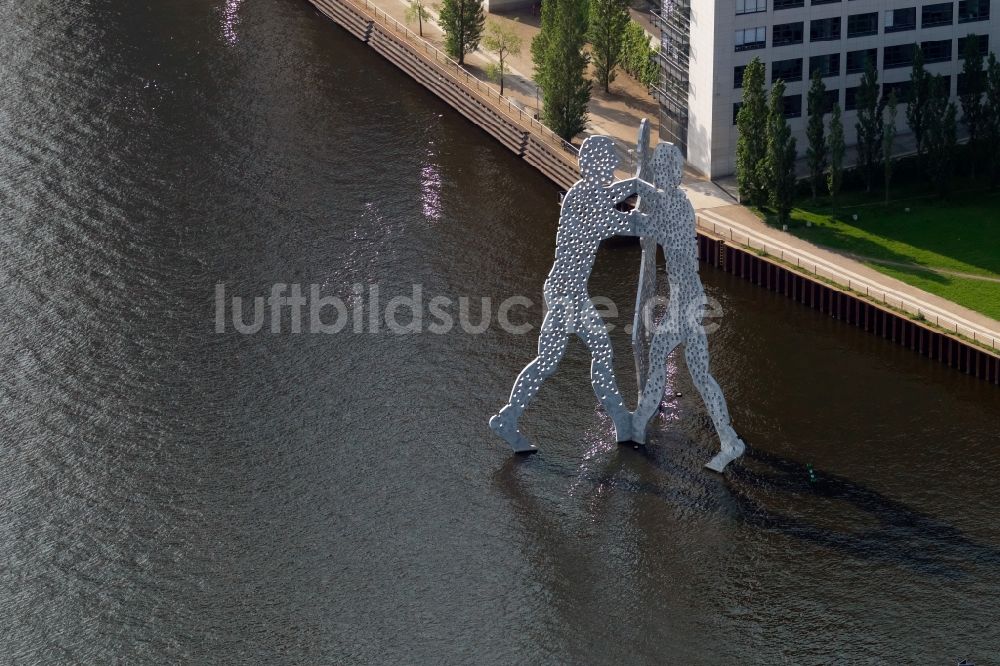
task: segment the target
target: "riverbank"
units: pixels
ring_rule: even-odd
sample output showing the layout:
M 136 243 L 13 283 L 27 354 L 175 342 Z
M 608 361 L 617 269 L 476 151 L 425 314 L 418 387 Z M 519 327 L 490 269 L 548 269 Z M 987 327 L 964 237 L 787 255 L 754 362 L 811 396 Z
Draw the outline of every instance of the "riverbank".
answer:
M 887 204 L 880 194 L 849 193 L 832 205 L 825 196 L 814 200 L 802 199 L 793 210 L 788 227 L 789 233 L 820 246 L 831 248 L 894 278 L 992 318 L 1000 318 L 1000 256 L 995 252 L 1000 246 L 1000 230 L 994 223 L 1000 213 L 1000 194 L 994 189 L 981 185 L 966 188 L 945 201 L 914 186 L 903 189 Z M 768 222 L 774 224 L 772 216 L 766 215 Z
M 406 11 L 402 0 L 309 0 L 317 9 L 354 34 L 561 186 L 567 187 L 577 174 L 574 146 L 559 139 L 538 122 L 522 100 L 500 95 L 496 88 L 474 76 L 475 60 L 486 56 L 479 53 L 469 55 L 470 68 L 460 68 L 427 40 L 421 38 L 392 15 Z M 854 294 L 857 299 L 909 317 L 935 334 L 939 332 L 1000 359 L 1000 322 L 887 276 L 843 254 L 824 249 L 768 226 L 748 209 L 736 204 L 718 185 L 687 175 L 683 185 L 697 212 L 699 231 L 743 247 L 748 252 L 767 255 L 805 276 Z M 592 115 L 600 122 L 599 108 L 591 108 Z M 632 138 L 612 135 L 620 144 Z M 641 115 L 630 117 L 636 127 Z M 521 76 L 522 83 L 531 81 Z

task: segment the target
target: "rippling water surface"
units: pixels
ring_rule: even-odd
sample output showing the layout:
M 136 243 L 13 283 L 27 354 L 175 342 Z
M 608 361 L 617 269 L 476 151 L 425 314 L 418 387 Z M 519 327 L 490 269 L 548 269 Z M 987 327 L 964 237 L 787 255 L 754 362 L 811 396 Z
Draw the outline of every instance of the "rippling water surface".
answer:
M 421 283 L 426 297 L 471 295 L 474 321 L 482 298 L 526 294 L 536 301 L 553 252 L 557 194 L 550 184 L 299 0 L 146 2 L 8 0 L 0 4 L 0 429 L 0 652 L 5 663 L 215 662 L 220 663 L 943 663 L 967 656 L 989 664 L 1000 659 L 997 390 L 705 267 L 704 281 L 726 312 L 711 342 L 714 369 L 752 451 L 723 478 L 701 469 L 715 447 L 709 421 L 681 367 L 671 366 L 673 392 L 647 451 L 618 448 L 589 388 L 587 355 L 577 342 L 523 424 L 543 452 L 514 460 L 484 426 L 535 347 L 535 339 L 492 328 L 485 333 L 293 335 L 286 310 L 281 333 L 215 333 L 215 285 L 247 302 L 279 283 L 313 284 L 355 306 L 352 284 L 378 285 L 383 302 Z M 630 311 L 638 254 L 629 247 L 602 250 L 590 287 Z M 615 338 L 623 387 L 634 383 L 621 328 Z M 513 316 L 537 326 L 542 314 L 537 304 Z

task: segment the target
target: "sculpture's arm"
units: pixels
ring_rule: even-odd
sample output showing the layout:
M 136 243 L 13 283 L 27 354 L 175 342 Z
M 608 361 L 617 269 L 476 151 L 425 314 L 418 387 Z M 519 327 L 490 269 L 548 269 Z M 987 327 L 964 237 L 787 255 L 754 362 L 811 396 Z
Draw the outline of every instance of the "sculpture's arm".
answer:
M 637 194 L 637 190 L 639 179 L 635 178 L 632 178 L 614 182 L 610 185 L 604 188 L 615 204 L 619 203 Z
M 641 179 L 637 179 L 637 193 L 640 198 L 654 199 L 658 193 L 658 189 L 653 184 Z

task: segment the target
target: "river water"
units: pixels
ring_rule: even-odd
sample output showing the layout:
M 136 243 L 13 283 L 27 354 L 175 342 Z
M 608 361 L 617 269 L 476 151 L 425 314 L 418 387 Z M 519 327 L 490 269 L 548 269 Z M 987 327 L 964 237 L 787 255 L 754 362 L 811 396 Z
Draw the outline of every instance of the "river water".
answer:
M 714 370 L 751 452 L 721 477 L 701 468 L 716 447 L 706 414 L 677 360 L 671 361 L 671 392 L 646 450 L 618 447 L 588 385 L 588 356 L 576 341 L 522 424 L 542 452 L 514 459 L 485 426 L 534 350 L 535 338 L 490 326 L 484 333 L 398 334 L 365 318 L 335 334 L 293 333 L 289 309 L 256 333 L 216 332 L 216 285 L 249 306 L 277 283 L 303 285 L 370 311 L 372 285 L 384 302 L 421 284 L 424 299 L 471 297 L 469 322 L 478 323 L 482 299 L 526 295 L 534 304 L 512 310 L 515 323 L 540 324 L 540 288 L 553 256 L 557 192 L 547 181 L 299 0 L 138 2 L 8 0 L 0 4 L 0 279 L 3 309 L 0 330 L 0 660 L 4 663 L 290 663 L 371 664 L 466 663 L 898 663 L 1000 662 L 1000 532 L 996 425 L 1000 394 L 993 388 L 704 266 L 703 282 L 724 313 L 710 339 Z M 636 284 L 637 248 L 602 248 L 590 289 L 617 302 L 624 325 Z M 621 383 L 630 402 L 636 391 L 622 326 L 614 334 Z

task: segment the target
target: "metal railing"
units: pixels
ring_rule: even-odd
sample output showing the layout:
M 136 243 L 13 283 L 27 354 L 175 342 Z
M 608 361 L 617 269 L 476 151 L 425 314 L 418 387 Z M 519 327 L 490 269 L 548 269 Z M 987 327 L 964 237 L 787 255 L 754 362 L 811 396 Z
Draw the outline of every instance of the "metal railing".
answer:
M 908 313 L 941 329 L 964 337 L 993 350 L 1000 350 L 1000 333 L 983 327 L 948 313 L 932 305 L 910 298 L 851 272 L 840 268 L 829 262 L 776 241 L 739 225 L 716 219 L 709 219 L 710 212 L 702 211 L 696 216 L 697 227 L 736 245 L 766 254 L 840 286 L 897 310 Z
M 321 0 L 325 4 L 340 4 L 355 8 L 381 27 L 406 41 L 409 46 L 421 52 L 436 65 L 437 70 L 460 88 L 481 98 L 503 115 L 518 122 L 535 136 L 567 156 L 567 165 L 575 169 L 579 148 L 558 135 L 527 111 L 521 103 L 500 93 L 497 88 L 479 79 L 470 73 L 455 60 L 401 23 L 370 0 Z M 615 137 L 611 137 L 619 158 L 619 176 L 632 175 L 635 169 L 635 155 L 634 146 L 628 145 Z

